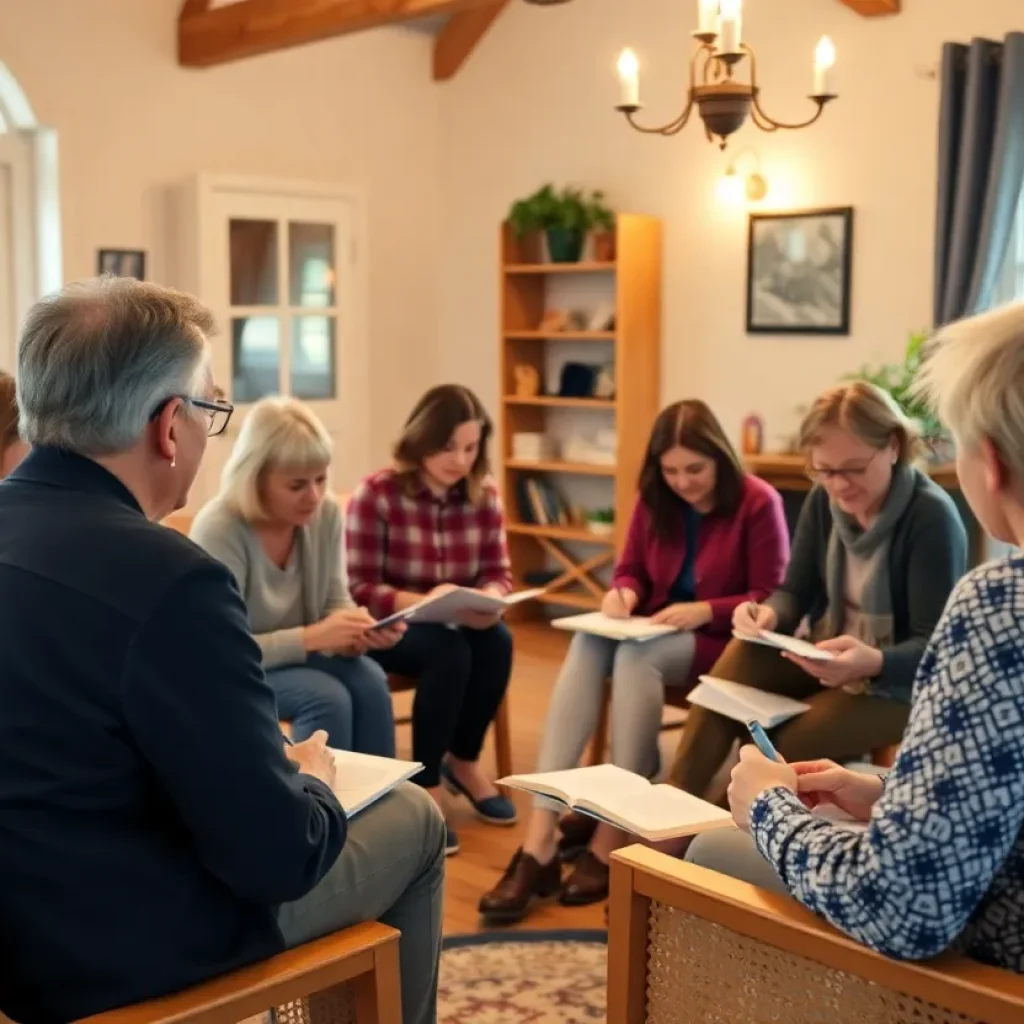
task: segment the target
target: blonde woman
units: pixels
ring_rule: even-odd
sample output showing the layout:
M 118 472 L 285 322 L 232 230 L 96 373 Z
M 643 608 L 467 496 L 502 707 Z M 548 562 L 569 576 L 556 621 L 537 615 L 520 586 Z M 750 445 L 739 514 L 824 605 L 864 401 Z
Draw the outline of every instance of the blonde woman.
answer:
M 299 741 L 323 729 L 331 746 L 384 756 L 394 756 L 394 719 L 385 672 L 364 654 L 369 650 L 390 647 L 400 640 L 404 627 L 366 633 L 373 619 L 352 600 L 348 587 L 342 540 L 342 512 L 326 490 L 331 454 L 331 439 L 315 415 L 301 402 L 286 398 L 268 398 L 255 405 L 244 423 L 223 473 L 220 494 L 196 516 L 191 538 L 232 571 L 247 605 L 252 629 L 261 648 L 265 673 L 277 696 L 280 717 L 292 724 L 294 738 Z
M 966 568 L 967 543 L 964 527 L 949 495 L 912 464 L 918 440 L 915 430 L 889 395 L 870 384 L 856 380 L 828 390 L 814 402 L 800 429 L 801 447 L 807 459 L 807 473 L 815 485 L 806 499 L 795 534 L 790 563 L 782 586 L 762 603 L 738 605 L 732 621 L 736 633 L 755 634 L 760 628 L 792 634 L 806 618 L 813 640 L 836 657 L 830 661 L 809 661 L 741 640 L 732 640 L 710 674 L 809 702 L 810 710 L 778 728 L 773 741 L 784 758 L 796 760 L 830 757 L 841 761 L 862 755 L 875 748 L 899 743 L 908 719 L 912 682 L 923 652 L 952 590 Z M 687 718 L 672 774 L 674 784 L 702 797 L 738 738 L 745 737 L 745 726 L 705 709 L 693 708 Z
M 28 453 L 29 447 L 21 438 L 19 432 L 19 418 L 14 377 L 0 370 L 0 479 L 10 474 Z

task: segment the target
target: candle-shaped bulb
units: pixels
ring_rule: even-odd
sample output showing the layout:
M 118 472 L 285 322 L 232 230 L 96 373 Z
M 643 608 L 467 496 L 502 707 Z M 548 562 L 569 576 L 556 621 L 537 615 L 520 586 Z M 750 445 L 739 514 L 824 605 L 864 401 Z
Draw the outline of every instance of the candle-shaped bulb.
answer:
M 632 107 L 639 106 L 639 64 L 637 56 L 631 48 L 625 48 L 619 56 L 617 67 L 620 79 L 621 93 L 620 105 Z
M 833 41 L 827 36 L 823 36 L 818 43 L 815 51 L 814 70 L 814 88 L 813 95 L 820 96 L 832 94 L 831 72 L 835 64 L 836 58 L 836 51 Z
M 698 32 L 702 34 L 717 33 L 717 21 L 719 10 L 719 0 L 698 0 Z
M 719 33 L 719 50 L 724 53 L 734 53 L 740 50 L 742 34 L 741 28 L 742 20 L 742 9 L 741 0 L 720 0 Z

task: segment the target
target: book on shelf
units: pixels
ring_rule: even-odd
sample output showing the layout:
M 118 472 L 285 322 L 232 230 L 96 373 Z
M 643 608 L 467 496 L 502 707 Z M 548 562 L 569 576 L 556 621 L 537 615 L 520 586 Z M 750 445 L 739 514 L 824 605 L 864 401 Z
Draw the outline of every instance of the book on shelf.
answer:
M 568 503 L 551 481 L 539 476 L 528 476 L 520 479 L 517 484 L 517 500 L 520 522 L 529 525 L 554 526 L 569 526 L 572 520 Z
M 570 808 L 653 842 L 689 835 L 732 825 L 732 816 L 729 812 L 670 785 L 652 783 L 644 777 L 610 764 L 552 772 L 510 776 L 499 780 L 499 784 L 550 798 Z

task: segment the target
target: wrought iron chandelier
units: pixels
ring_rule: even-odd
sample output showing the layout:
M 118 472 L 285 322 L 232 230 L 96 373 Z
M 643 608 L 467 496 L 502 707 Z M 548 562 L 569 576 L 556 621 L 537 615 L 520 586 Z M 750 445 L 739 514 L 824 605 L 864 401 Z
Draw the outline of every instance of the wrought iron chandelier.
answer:
M 622 100 L 617 106 L 633 128 L 646 134 L 675 135 L 685 128 L 695 108 L 701 118 L 709 141 L 717 141 L 723 150 L 729 139 L 749 118 L 764 132 L 801 129 L 814 124 L 821 116 L 826 105 L 837 97 L 830 85 L 835 60 L 835 49 L 828 36 L 822 37 L 815 50 L 813 91 L 809 97 L 816 106 L 815 112 L 805 121 L 794 123 L 779 121 L 769 116 L 761 105 L 755 50 L 742 41 L 742 0 L 698 0 L 699 15 L 698 28 L 693 34 L 696 44 L 690 63 L 689 86 L 685 108 L 676 119 L 659 127 L 646 127 L 636 122 L 635 115 L 642 109 L 639 99 L 639 63 L 633 50 L 622 51 L 618 64 Z M 749 81 L 740 81 L 736 74 L 745 60 L 749 60 Z

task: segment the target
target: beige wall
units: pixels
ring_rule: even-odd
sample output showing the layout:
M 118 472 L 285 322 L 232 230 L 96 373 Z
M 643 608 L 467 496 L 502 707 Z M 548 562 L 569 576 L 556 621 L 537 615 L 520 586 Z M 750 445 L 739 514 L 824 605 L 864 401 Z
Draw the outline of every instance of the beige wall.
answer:
M 436 244 L 438 111 L 436 91 L 430 87 L 430 39 L 399 29 L 385 29 L 203 71 L 178 68 L 175 53 L 175 21 L 181 0 L 10 0 L 0 4 L 0 56 L 24 87 L 40 121 L 59 130 L 66 278 L 73 279 L 94 274 L 97 247 L 142 248 L 150 252 L 150 277 L 160 281 L 167 264 L 166 187 L 200 171 L 320 180 L 363 186 L 368 194 L 370 261 L 370 342 L 372 353 L 372 454 L 381 458 L 401 416 L 436 370 Z
M 587 0 L 547 9 L 513 3 L 462 73 L 441 92 L 444 273 L 441 296 L 441 370 L 479 389 L 489 403 L 496 399 L 497 282 L 494 231 L 510 200 L 550 179 L 606 188 L 619 208 L 660 215 L 666 221 L 663 398 L 703 395 L 735 436 L 743 416 L 754 410 L 764 415 L 769 446 L 795 427 L 794 407 L 863 361 L 898 356 L 908 331 L 930 323 L 938 84 L 917 72 L 937 63 L 941 41 L 1020 28 L 1020 0 L 907 0 L 898 18 L 864 19 L 830 0 L 748 0 L 745 33 L 761 60 L 764 105 L 775 118 L 797 120 L 808 108 L 813 48 L 821 34 L 830 33 L 838 48 L 837 82 L 843 97 L 812 130 L 768 136 L 748 125 L 730 147 L 756 146 L 772 189 L 763 209 L 848 205 L 856 207 L 852 336 L 778 339 L 744 334 L 746 213 L 719 206 L 714 186 L 728 159 L 704 140 L 698 121 L 674 139 L 640 137 L 611 108 L 618 98 L 614 67 L 619 48 L 629 43 L 640 54 L 645 119 L 667 121 L 680 109 L 689 31 L 695 26 L 697 0 Z

